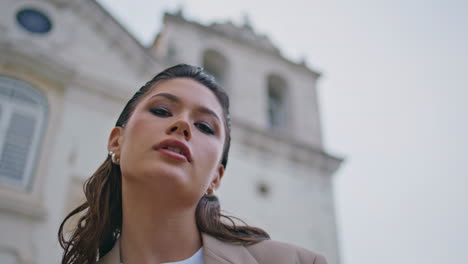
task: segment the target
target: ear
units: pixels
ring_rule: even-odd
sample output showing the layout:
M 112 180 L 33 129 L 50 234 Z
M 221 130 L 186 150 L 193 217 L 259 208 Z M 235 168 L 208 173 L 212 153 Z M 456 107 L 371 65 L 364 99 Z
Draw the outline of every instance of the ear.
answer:
M 111 131 L 108 142 L 108 151 L 111 151 L 117 154 L 118 153 L 120 153 L 121 146 L 123 135 L 123 128 L 121 127 L 114 127 Z
M 216 190 L 220 187 L 222 176 L 223 178 L 224 172 L 224 167 L 221 163 L 218 168 L 215 176 L 212 180 L 210 184 L 210 189 Z

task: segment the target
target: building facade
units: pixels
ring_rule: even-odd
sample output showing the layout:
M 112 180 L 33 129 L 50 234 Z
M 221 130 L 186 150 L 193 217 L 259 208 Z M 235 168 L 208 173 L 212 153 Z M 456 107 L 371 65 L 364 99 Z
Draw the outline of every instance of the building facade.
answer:
M 268 231 L 274 239 L 290 242 L 323 253 L 331 264 L 340 263 L 334 210 L 332 176 L 343 160 L 326 153 L 322 141 L 316 83 L 320 75 L 303 64 L 286 60 L 266 36 L 256 34 L 249 24 L 238 26 L 229 23 L 204 25 L 185 19 L 182 13 L 164 15 L 164 27 L 150 47 L 144 47 L 102 7 L 94 1 L 30 0 L 5 0 L 0 3 L 0 228 L 0 263 L 58 263 L 61 253 L 57 238 L 58 225 L 70 209 L 83 199 L 82 184 L 107 156 L 107 139 L 117 117 L 126 102 L 139 87 L 164 68 L 181 62 L 202 66 L 214 75 L 231 96 L 232 143 L 228 166 L 219 193 L 221 204 L 226 211 Z

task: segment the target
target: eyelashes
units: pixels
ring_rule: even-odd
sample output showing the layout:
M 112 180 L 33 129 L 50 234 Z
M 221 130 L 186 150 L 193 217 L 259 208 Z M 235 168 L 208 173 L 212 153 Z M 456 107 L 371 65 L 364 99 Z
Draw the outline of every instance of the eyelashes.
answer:
M 208 134 L 214 135 L 215 134 L 214 132 L 207 124 L 203 123 L 197 123 L 196 126 L 205 133 Z
M 195 123 L 195 126 L 204 133 L 207 134 L 214 135 L 215 133 L 213 129 L 207 123 L 203 122 L 198 122 L 200 123 Z M 153 108 L 149 111 L 153 114 L 160 117 L 164 117 L 164 118 L 172 116 L 172 115 L 167 109 L 163 108 Z
M 168 117 L 172 114 L 170 112 L 163 108 L 153 108 L 149 110 L 151 111 L 150 112 L 158 116 L 163 116 Z

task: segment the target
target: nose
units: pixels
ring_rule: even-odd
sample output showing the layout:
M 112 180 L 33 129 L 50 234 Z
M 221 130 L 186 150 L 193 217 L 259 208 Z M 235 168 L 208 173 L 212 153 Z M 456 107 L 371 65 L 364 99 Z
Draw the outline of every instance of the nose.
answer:
M 166 131 L 167 134 L 169 135 L 174 133 L 182 135 L 187 141 L 191 139 L 191 132 L 189 123 L 183 119 L 179 119 L 171 125 Z

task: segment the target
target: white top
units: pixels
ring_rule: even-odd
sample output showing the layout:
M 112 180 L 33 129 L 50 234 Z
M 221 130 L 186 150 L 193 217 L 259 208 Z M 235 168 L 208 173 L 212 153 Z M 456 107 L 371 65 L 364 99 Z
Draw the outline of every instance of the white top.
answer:
M 204 263 L 203 252 L 203 247 L 201 247 L 194 255 L 187 259 L 180 261 L 176 262 L 160 263 L 163 264 L 202 264 Z
M 203 252 L 203 247 L 201 247 L 195 254 L 187 259 L 180 261 L 176 262 L 172 262 L 162 263 L 160 264 L 202 264 L 204 263 Z

